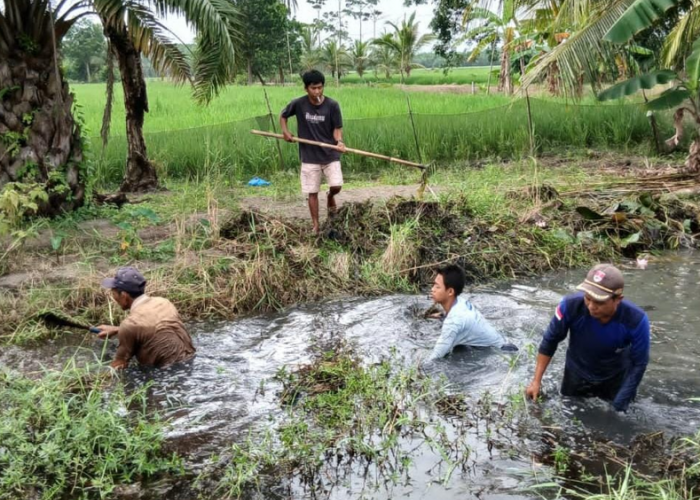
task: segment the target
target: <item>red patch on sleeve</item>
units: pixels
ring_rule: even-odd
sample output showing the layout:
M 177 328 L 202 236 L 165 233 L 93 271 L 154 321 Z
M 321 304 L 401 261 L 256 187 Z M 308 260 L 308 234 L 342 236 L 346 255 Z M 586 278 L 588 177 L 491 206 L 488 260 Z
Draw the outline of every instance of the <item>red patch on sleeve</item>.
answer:
M 560 321 L 563 319 L 563 313 L 562 313 L 560 305 L 558 306 L 557 307 L 555 313 L 556 318 Z

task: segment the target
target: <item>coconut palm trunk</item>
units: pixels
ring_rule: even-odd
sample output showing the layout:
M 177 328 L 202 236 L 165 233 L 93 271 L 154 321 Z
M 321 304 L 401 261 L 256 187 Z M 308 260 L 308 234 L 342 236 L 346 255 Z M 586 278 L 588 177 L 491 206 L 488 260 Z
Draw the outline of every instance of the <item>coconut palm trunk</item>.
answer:
M 560 93 L 559 88 L 559 69 L 557 64 L 555 60 L 548 68 L 547 75 L 548 90 L 550 94 L 558 97 Z
M 510 55 L 508 50 L 504 48 L 501 55 L 500 73 L 499 78 L 498 91 L 503 92 L 507 95 L 511 95 L 513 90 L 512 80 L 511 76 L 511 72 Z
M 143 134 L 143 127 L 145 115 L 148 111 L 148 102 L 146 84 L 143 71 L 140 54 L 135 48 L 131 39 L 111 27 L 105 22 L 105 32 L 109 40 L 115 57 L 119 66 L 123 91 L 126 117 L 126 134 L 128 147 L 126 168 L 124 177 L 119 190 L 125 192 L 140 192 L 156 189 L 158 185 L 158 178 L 153 164 L 148 160 L 146 144 Z
M 40 185 L 48 193 L 48 201 L 39 203 L 37 214 L 52 216 L 82 206 L 85 196 L 85 179 L 82 173 L 83 151 L 79 126 L 72 114 L 73 99 L 59 66 L 60 60 L 53 51 L 70 25 L 63 23 L 53 26 L 48 2 L 5 0 L 5 11 L 0 11 L 0 188 L 11 182 Z

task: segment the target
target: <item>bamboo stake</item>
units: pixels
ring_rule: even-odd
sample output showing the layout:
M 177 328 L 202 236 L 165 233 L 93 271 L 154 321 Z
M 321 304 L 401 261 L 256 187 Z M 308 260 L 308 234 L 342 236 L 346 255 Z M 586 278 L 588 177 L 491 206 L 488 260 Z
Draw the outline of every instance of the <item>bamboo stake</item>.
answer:
M 421 164 L 408 161 L 397 158 L 379 154 L 352 148 L 346 148 L 345 152 L 387 161 L 424 170 L 426 170 L 426 166 Z M 295 142 L 341 151 L 341 148 L 335 145 L 320 142 L 301 138 L 293 136 L 291 141 Z M 284 135 L 273 133 L 256 130 L 251 130 L 252 134 L 270 138 L 284 140 Z

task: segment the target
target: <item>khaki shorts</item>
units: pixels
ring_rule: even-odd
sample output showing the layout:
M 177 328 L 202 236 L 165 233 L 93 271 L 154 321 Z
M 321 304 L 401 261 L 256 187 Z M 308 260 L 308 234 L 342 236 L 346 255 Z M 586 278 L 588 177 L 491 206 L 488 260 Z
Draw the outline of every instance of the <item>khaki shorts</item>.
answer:
M 340 161 L 336 161 L 328 164 L 318 164 L 302 163 L 301 168 L 301 183 L 302 193 L 307 194 L 319 193 L 321 184 L 321 175 L 325 176 L 327 182 L 330 187 L 338 187 L 343 185 L 343 178 Z

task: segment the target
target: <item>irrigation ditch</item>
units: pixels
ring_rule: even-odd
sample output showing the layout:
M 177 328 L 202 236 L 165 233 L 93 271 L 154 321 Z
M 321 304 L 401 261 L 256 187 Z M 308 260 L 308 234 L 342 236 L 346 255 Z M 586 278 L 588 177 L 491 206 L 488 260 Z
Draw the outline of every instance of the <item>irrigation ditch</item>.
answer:
M 304 361 L 292 360 L 261 384 L 252 391 L 280 420 L 262 434 L 236 434 L 232 445 L 189 468 L 186 456 L 197 443 L 179 449 L 176 438 L 167 438 L 147 384 L 131 393 L 98 371 L 87 378 L 82 370 L 95 355 L 71 357 L 73 366 L 48 377 L 42 359 L 4 353 L 0 389 L 0 407 L 7 418 L 0 428 L 0 498 L 118 497 L 123 498 L 251 498 L 344 497 L 339 491 L 360 481 L 368 499 L 387 486 L 420 482 L 449 484 L 454 474 L 476 470 L 487 456 L 525 456 L 530 449 L 554 471 L 545 485 L 551 498 L 560 490 L 573 499 L 635 481 L 643 498 L 665 484 L 680 498 L 692 498 L 697 475 L 697 448 L 685 440 L 683 449 L 651 433 L 626 446 L 602 442 L 601 438 L 543 415 L 535 419 L 517 388 L 494 399 L 488 391 L 469 394 L 454 390 L 444 379 L 395 353 L 368 360 L 352 342 L 328 328 L 318 328 Z M 674 173 L 650 178 L 637 176 L 564 191 L 547 183 L 529 184 L 503 193 L 504 209 L 486 214 L 469 196 L 451 195 L 428 201 L 394 198 L 382 203 L 347 203 L 323 225 L 323 238 L 310 236 L 307 221 L 243 210 L 222 221 L 177 223 L 172 259 L 147 269 L 150 294 L 169 297 L 189 322 L 231 319 L 339 297 L 419 292 L 432 280 L 434 266 L 452 261 L 464 266 L 471 284 L 543 275 L 554 270 L 581 267 L 594 261 L 631 259 L 664 250 L 696 247 L 700 226 L 700 211 L 696 198 L 676 196 L 671 188 L 687 187 L 694 179 Z M 9 290 L 0 297 L 0 336 L 5 347 L 54 345 L 70 338 L 69 347 L 82 349 L 86 338 L 71 337 L 34 319 L 38 310 L 58 309 L 89 324 L 120 319 L 101 290 L 93 269 L 63 282 Z M 416 472 L 416 449 L 437 458 L 429 472 Z M 513 364 L 526 363 L 528 352 L 527 348 Z

